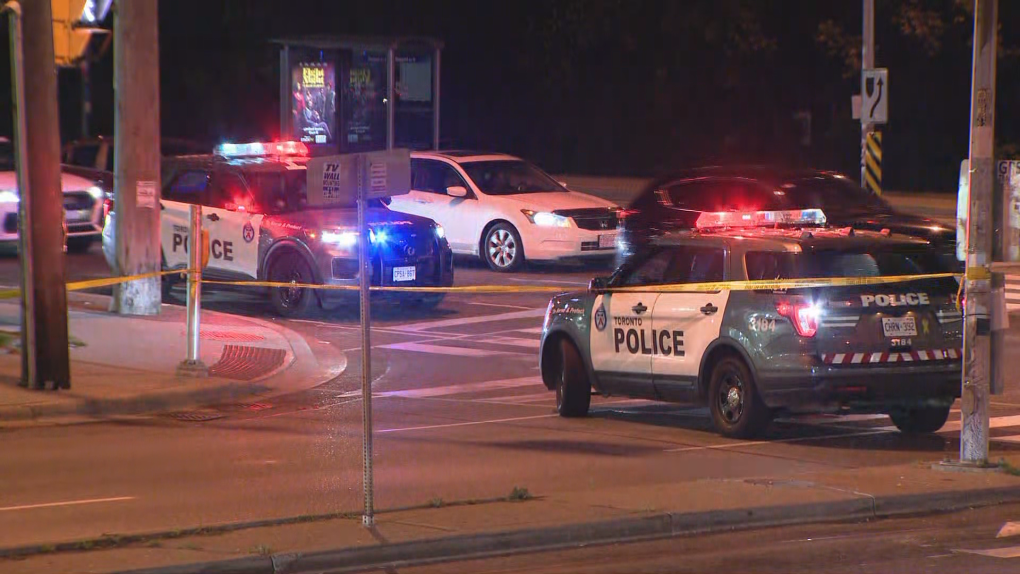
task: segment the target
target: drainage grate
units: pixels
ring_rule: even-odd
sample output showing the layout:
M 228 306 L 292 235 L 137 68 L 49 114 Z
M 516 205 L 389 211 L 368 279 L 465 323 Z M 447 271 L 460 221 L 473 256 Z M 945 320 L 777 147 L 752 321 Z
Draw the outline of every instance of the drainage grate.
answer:
M 286 357 L 286 350 L 238 345 L 225 345 L 220 360 L 209 369 L 210 375 L 237 380 L 249 381 L 265 375 L 282 366 Z
M 184 422 L 203 422 L 225 418 L 225 415 L 212 412 L 190 411 L 184 411 L 180 412 L 166 413 L 162 416 Z

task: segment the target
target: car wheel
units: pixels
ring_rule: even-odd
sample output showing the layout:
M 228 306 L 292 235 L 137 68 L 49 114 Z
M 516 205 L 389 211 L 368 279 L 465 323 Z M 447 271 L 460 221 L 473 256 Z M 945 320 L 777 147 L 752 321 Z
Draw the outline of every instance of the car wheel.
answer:
M 950 412 L 951 404 L 948 403 L 944 405 L 908 408 L 904 407 L 894 409 L 890 411 L 889 416 L 896 427 L 903 433 L 916 434 L 928 434 L 936 432 L 943 427 L 947 420 Z
M 506 223 L 499 223 L 489 229 L 483 242 L 481 255 L 491 269 L 498 272 L 512 272 L 520 268 L 524 261 L 524 251 L 520 236 L 514 227 Z
M 90 248 L 93 242 L 93 237 L 72 237 L 67 239 L 67 249 L 69 253 L 80 254 L 87 252 Z
M 315 294 L 311 289 L 296 287 L 271 287 L 270 292 L 270 301 L 275 312 L 282 317 L 292 318 L 305 316 L 309 314 L 315 301 Z M 292 253 L 290 257 L 277 257 L 270 268 L 269 281 L 280 283 L 305 284 L 314 283 L 314 278 L 311 270 L 304 258 Z
M 558 414 L 563 417 L 583 417 L 587 415 L 590 407 L 591 393 L 591 385 L 577 348 L 569 341 L 563 338 L 560 342 L 560 371 L 556 385 L 556 405 Z
M 733 438 L 750 438 L 762 433 L 771 421 L 772 414 L 760 398 L 749 369 L 742 359 L 735 356 L 725 356 L 712 367 L 709 386 L 709 407 L 714 425 L 721 435 Z

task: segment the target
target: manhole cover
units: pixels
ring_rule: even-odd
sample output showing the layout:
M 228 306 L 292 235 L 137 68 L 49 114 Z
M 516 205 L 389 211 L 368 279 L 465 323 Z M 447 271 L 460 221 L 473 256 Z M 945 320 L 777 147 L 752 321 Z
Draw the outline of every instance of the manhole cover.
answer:
M 204 422 L 224 418 L 226 415 L 210 412 L 206 412 L 187 411 L 183 412 L 167 413 L 163 416 L 185 422 Z

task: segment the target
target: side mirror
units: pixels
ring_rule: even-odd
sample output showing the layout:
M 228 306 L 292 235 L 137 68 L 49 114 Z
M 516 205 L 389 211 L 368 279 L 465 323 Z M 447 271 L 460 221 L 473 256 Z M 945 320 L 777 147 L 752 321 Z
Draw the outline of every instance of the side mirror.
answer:
M 449 196 L 458 198 L 462 198 L 468 196 L 468 191 L 465 187 L 461 186 L 452 186 L 446 188 L 446 192 Z
M 608 287 L 608 279 L 605 277 L 595 277 L 590 280 L 588 290 L 592 293 L 601 293 L 605 291 Z

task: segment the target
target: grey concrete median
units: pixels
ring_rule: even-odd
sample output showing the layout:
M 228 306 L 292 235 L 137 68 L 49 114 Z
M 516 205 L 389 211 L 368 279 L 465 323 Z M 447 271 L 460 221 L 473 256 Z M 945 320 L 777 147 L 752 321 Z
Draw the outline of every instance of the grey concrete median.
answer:
M 696 512 L 666 512 L 634 517 L 570 524 L 560 526 L 463 535 L 305 553 L 290 553 L 126 571 L 130 574 L 223 574 L 231 573 L 272 574 L 323 572 L 339 573 L 372 570 L 574 548 L 590 545 L 651 540 L 672 537 L 788 525 L 852 521 L 951 511 L 1020 501 L 1020 488 L 1013 486 L 943 492 L 876 496 L 859 493 L 853 497 L 812 504 L 796 504 Z

